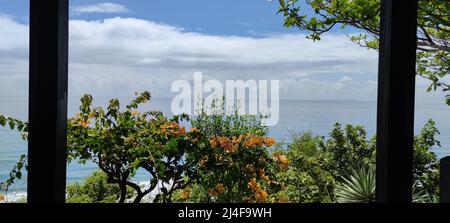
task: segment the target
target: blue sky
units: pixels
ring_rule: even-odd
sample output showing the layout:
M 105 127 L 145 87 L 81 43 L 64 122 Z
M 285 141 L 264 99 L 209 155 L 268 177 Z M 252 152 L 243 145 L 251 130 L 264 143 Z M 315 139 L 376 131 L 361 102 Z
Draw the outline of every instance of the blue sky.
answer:
M 348 36 L 358 30 L 337 30 L 323 36 L 323 41 L 313 42 L 305 38 L 305 33 L 296 29 L 283 27 L 283 15 L 277 15 L 278 1 L 258 0 L 153 0 L 149 1 L 139 0 L 70 0 L 70 73 L 71 95 L 79 95 L 89 93 L 102 95 L 119 94 L 127 95 L 137 90 L 151 90 L 155 95 L 172 97 L 169 92 L 171 83 L 178 79 L 192 79 L 192 72 L 203 72 L 207 78 L 223 80 L 228 79 L 278 79 L 281 83 L 281 99 L 330 100 L 376 100 L 377 66 L 377 53 L 360 48 L 349 40 Z M 0 39 L 0 77 L 8 77 L 0 85 L 0 95 L 4 92 L 25 92 L 27 79 L 27 65 L 28 0 L 0 0 Z M 423 92 L 427 84 L 424 80 L 418 80 L 418 92 Z M 430 97 L 421 93 L 418 98 Z M 441 101 L 441 95 L 433 97 Z
M 129 10 L 125 12 L 111 13 L 92 13 L 74 14 L 73 11 L 76 7 L 103 3 L 103 1 L 93 0 L 71 0 L 70 5 L 72 10 L 71 19 L 81 19 L 94 20 L 106 18 L 113 15 L 118 16 L 138 18 L 169 24 L 182 27 L 188 30 L 199 31 L 203 33 L 221 35 L 247 35 L 251 36 L 256 34 L 288 32 L 300 32 L 295 29 L 287 29 L 282 26 L 284 16 L 276 14 L 278 7 L 278 1 L 260 0 L 230 0 L 222 1 L 200 0 L 187 1 L 183 0 L 168 1 L 166 0 L 153 0 L 149 1 L 139 0 L 111 0 L 107 2 L 125 6 Z M 15 16 L 18 20 L 26 23 L 28 15 L 28 0 L 16 0 L 14 1 L 2 0 L 0 14 L 6 14 Z

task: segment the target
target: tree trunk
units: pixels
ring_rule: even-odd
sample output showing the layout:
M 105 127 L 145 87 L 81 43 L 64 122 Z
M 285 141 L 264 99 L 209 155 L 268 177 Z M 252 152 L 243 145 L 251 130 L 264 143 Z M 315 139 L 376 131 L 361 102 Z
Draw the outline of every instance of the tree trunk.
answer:
M 140 203 L 142 199 L 144 196 L 144 194 L 142 193 L 138 193 L 138 194 L 134 200 L 133 203 L 136 203 L 134 204 L 139 203 Z
M 127 195 L 126 184 L 124 183 L 120 183 L 119 186 L 121 191 L 119 203 L 125 203 L 126 195 Z

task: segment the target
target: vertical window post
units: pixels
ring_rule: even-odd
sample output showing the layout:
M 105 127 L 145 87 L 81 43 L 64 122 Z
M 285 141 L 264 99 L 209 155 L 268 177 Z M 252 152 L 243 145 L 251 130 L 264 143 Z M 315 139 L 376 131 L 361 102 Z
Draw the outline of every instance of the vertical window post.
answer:
M 412 184 L 414 121 L 415 79 L 416 75 L 417 19 L 418 1 L 381 0 L 381 26 L 379 60 L 378 107 L 377 128 L 377 160 L 376 195 L 377 202 L 412 202 Z
M 440 203 L 450 203 L 450 156 L 449 156 L 442 158 L 440 161 Z
M 68 72 L 68 0 L 30 0 L 30 48 L 29 71 L 29 131 L 28 154 L 28 203 L 65 203 L 66 165 L 66 143 Z

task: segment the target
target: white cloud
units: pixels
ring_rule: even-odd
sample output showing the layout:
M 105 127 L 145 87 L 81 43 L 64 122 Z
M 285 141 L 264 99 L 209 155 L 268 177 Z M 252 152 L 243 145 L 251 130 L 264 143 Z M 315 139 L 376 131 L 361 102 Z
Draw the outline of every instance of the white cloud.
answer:
M 136 87 L 146 85 L 152 89 L 169 89 L 172 81 L 180 78 L 191 79 L 193 71 L 201 71 L 208 77 L 222 80 L 229 79 L 296 79 L 309 76 L 319 77 L 323 75 L 342 73 L 349 75 L 361 75 L 369 78 L 376 73 L 377 61 L 377 56 L 374 52 L 363 50 L 349 41 L 347 37 L 342 35 L 325 37 L 320 43 L 313 43 L 302 35 L 274 35 L 258 38 L 231 36 L 214 36 L 191 32 L 187 32 L 180 28 L 144 20 L 134 19 L 114 18 L 101 21 L 92 21 L 76 20 L 71 22 L 71 45 L 72 77 L 82 78 L 87 75 L 91 76 L 108 76 L 107 80 L 111 82 L 114 77 L 119 77 L 127 81 L 130 86 Z M 154 86 L 156 76 L 160 86 Z M 122 83 L 119 87 L 125 89 Z
M 130 11 L 126 6 L 119 4 L 106 2 L 104 3 L 100 3 L 92 5 L 88 5 L 76 6 L 72 8 L 72 12 L 77 15 L 81 14 L 90 13 L 125 13 Z
M 181 28 L 133 18 L 113 18 L 97 21 L 75 20 L 70 21 L 70 95 L 77 95 L 88 93 L 111 96 L 130 95 L 135 91 L 150 90 L 155 97 L 171 97 L 170 88 L 173 81 L 179 79 L 192 79 L 194 71 L 204 72 L 204 78 L 212 78 L 221 80 L 232 79 L 258 79 L 280 80 L 282 87 L 281 98 L 296 99 L 343 99 L 376 100 L 377 53 L 363 49 L 349 41 L 346 35 L 326 35 L 320 42 L 312 42 L 300 34 L 270 35 L 262 37 L 217 36 L 185 31 Z M 0 95 L 26 92 L 26 87 L 18 87 L 17 84 L 25 85 L 27 78 L 27 27 L 5 17 L 0 17 L 0 78 Z

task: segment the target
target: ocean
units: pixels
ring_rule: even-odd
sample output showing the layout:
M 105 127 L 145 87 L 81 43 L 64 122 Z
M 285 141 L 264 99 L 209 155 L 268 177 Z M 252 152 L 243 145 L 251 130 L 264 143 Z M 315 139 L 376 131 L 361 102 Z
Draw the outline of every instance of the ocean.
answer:
M 301 132 L 310 131 L 317 135 L 327 136 L 335 123 L 338 122 L 342 124 L 357 124 L 365 127 L 369 137 L 374 136 L 376 129 L 376 102 L 348 101 L 280 101 L 280 120 L 278 125 L 270 128 L 270 135 L 280 141 L 289 142 L 291 132 Z M 443 104 L 420 103 L 416 105 L 415 126 L 416 133 L 418 133 L 423 126 L 430 118 L 435 120 L 438 128 L 441 133 L 439 137 L 442 147 L 433 149 L 439 158 L 450 155 L 450 107 Z M 27 149 L 27 143 L 23 141 L 18 133 L 5 128 L 0 127 L 0 181 L 4 181 L 8 176 L 10 170 L 16 162 L 19 155 L 25 153 Z M 27 97 L 15 97 L 0 96 L 0 114 L 18 118 L 24 120 L 27 118 Z M 95 169 L 95 165 L 91 164 L 82 165 L 77 163 L 72 163 L 68 165 L 67 178 L 68 183 L 78 182 L 88 176 Z M 166 115 L 171 115 L 169 99 L 161 99 L 155 98 L 147 105 L 142 108 L 144 110 L 150 109 L 163 111 Z M 75 114 L 79 105 L 79 98 L 69 98 L 69 115 Z M 11 189 L 17 192 L 26 191 L 26 182 L 24 179 L 17 182 Z M 94 104 L 104 106 L 110 98 L 104 97 L 94 97 Z M 135 179 L 138 182 L 150 180 L 144 174 L 138 173 Z M 131 100 L 131 98 L 119 98 L 123 104 Z

